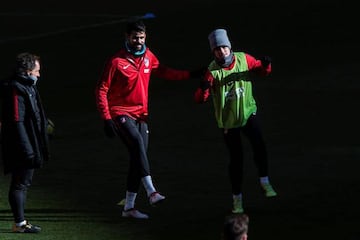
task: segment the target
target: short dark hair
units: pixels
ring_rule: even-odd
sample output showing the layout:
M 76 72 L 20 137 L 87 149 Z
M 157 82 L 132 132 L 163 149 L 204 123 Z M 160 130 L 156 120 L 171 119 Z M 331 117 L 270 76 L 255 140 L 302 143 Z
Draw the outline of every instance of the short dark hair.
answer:
M 16 62 L 15 60 L 16 67 L 15 65 L 16 70 L 15 70 L 17 74 L 20 74 L 25 75 L 26 72 L 34 69 L 36 65 L 35 66 L 36 61 L 40 61 L 40 57 L 37 55 L 27 52 L 22 52 L 24 53 L 19 53 L 16 57 Z
M 130 33 L 134 31 L 137 32 L 146 32 L 146 27 L 142 20 L 133 20 L 135 21 L 131 21 L 127 23 L 126 32 L 128 34 L 132 34 Z
M 241 213 L 243 214 L 233 214 L 226 216 L 224 223 L 224 227 L 223 232 L 224 240 L 238 240 L 243 234 L 247 234 L 248 230 L 249 218 L 247 214 Z

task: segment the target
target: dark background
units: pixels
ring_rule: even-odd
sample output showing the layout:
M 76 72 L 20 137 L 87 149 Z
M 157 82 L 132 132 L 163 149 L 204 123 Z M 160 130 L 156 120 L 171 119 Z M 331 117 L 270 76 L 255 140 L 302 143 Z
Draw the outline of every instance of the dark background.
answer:
M 207 36 L 214 28 L 222 27 L 227 29 L 234 50 L 244 51 L 256 57 L 269 54 L 273 60 L 273 74 L 267 79 L 255 79 L 254 88 L 261 122 L 268 147 L 271 179 L 280 197 L 265 200 L 260 190 L 250 151 L 245 152 L 249 159 L 245 164 L 244 206 L 251 219 L 249 239 L 360 239 L 359 222 L 359 133 L 358 122 L 359 62 L 358 9 L 344 1 L 199 1 L 139 1 L 135 2 L 105 1 L 104 2 L 67 1 L 16 1 L 4 3 L 0 11 L 0 51 L 1 79 L 11 73 L 13 60 L 16 54 L 23 51 L 35 52 L 43 58 L 39 88 L 50 119 L 56 123 L 56 134 L 52 142 L 52 160 L 36 176 L 35 186 L 52 193 L 52 198 L 67 196 L 68 207 L 104 212 L 114 222 L 123 223 L 120 210 L 114 204 L 124 196 L 127 167 L 127 153 L 120 141 L 107 139 L 103 133 L 101 120 L 95 106 L 94 89 L 106 59 L 118 50 L 123 43 L 124 19 L 150 12 L 156 15 L 155 19 L 146 20 L 148 31 L 147 45 L 163 63 L 176 68 L 193 69 L 207 65 L 211 60 Z M 152 220 L 124 227 L 143 239 L 166 239 L 170 233 L 172 239 L 220 239 L 222 220 L 231 208 L 230 186 L 227 177 L 228 156 L 219 131 L 216 126 L 211 103 L 197 106 L 192 99 L 198 83 L 197 79 L 181 82 L 152 79 L 150 87 L 150 140 L 149 157 L 156 186 L 168 197 L 162 208 L 148 209 L 144 194 L 140 193 L 138 204 L 141 210 L 150 212 Z

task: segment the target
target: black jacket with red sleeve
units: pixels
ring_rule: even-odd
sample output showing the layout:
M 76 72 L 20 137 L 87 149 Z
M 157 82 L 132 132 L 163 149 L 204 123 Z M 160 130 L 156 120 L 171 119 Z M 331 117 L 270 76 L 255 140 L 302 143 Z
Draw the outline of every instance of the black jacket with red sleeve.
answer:
M 8 80 L 1 83 L 1 122 L 2 158 L 4 166 L 4 173 L 6 174 L 16 169 L 25 169 L 38 168 L 42 167 L 44 161 L 49 160 L 49 142 L 47 132 L 47 119 L 43 108 L 38 90 L 33 80 L 20 76 L 15 76 Z

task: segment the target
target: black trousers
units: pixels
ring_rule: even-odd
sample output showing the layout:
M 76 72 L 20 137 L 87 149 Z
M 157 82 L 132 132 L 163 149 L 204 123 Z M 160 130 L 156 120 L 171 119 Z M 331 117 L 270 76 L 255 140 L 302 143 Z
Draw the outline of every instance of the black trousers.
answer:
M 250 144 L 251 144 L 253 155 L 253 159 L 257 168 L 259 177 L 268 176 L 268 165 L 267 152 L 264 140 L 256 118 L 256 115 L 252 115 L 248 120 L 246 125 L 242 127 L 238 128 L 229 129 L 223 133 L 224 139 L 230 155 L 230 161 L 228 166 L 228 170 L 232 189 L 232 193 L 236 195 L 242 192 L 243 178 L 243 163 L 244 159 L 242 134 L 243 135 L 248 138 Z
M 137 121 L 127 116 L 121 115 L 115 119 L 119 129 L 119 133 L 120 137 L 126 146 L 128 150 L 130 158 L 129 165 L 129 169 L 127 179 L 127 189 L 128 191 L 137 193 L 139 189 L 141 182 L 141 178 L 150 175 L 150 168 L 147 153 L 148 147 L 149 135 L 148 126 L 146 122 L 141 121 Z
M 31 185 L 34 172 L 34 169 L 18 169 L 20 170 L 16 170 L 11 173 L 11 181 L 8 196 L 9 203 L 12 211 L 15 223 L 17 223 L 21 222 L 25 220 L 24 214 L 25 204 L 26 204 L 27 192 L 28 189 Z

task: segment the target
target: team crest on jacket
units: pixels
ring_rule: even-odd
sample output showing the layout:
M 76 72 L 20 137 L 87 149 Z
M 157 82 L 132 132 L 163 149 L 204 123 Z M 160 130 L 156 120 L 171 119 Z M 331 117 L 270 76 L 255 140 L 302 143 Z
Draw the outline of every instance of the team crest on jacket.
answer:
M 149 65 L 149 59 L 148 58 L 144 58 L 144 62 L 145 68 L 144 69 L 144 73 L 149 73 L 150 72 Z
M 144 64 L 147 69 L 149 66 L 149 59 L 147 58 L 144 59 Z

